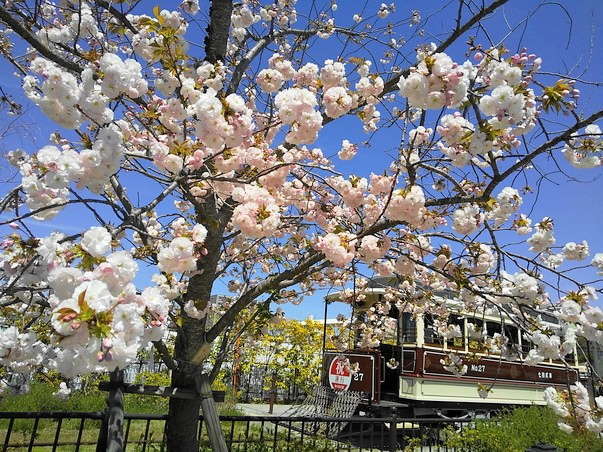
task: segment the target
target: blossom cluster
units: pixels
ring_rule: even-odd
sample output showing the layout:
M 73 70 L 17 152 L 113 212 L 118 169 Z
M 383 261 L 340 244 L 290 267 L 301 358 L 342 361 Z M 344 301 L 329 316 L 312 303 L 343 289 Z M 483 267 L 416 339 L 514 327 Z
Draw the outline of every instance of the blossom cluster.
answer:
M 322 116 L 319 111 L 314 109 L 318 104 L 315 94 L 308 90 L 303 88 L 289 88 L 278 93 L 275 98 L 275 105 L 278 110 L 278 115 L 283 123 L 291 126 L 286 138 L 287 142 L 294 144 L 303 144 L 315 142 L 318 133 L 322 126 Z
M 567 161 L 573 166 L 577 168 L 594 168 L 602 165 L 603 161 L 601 154 L 603 150 L 603 135 L 599 126 L 595 124 L 593 124 L 586 127 L 583 134 L 574 133 L 572 139 L 567 142 L 562 152 Z
M 443 53 L 432 53 L 435 47 L 428 52 L 422 51 L 417 52 L 418 64 L 412 68 L 410 73 L 407 77 L 402 76 L 398 83 L 401 95 L 407 98 L 410 106 L 426 109 L 438 109 L 444 107 L 455 107 L 461 104 L 465 99 L 470 80 L 469 76 L 474 69 L 470 62 L 460 66 L 452 61 L 450 57 Z
M 596 433 L 603 433 L 603 396 L 596 397 L 592 406 L 588 391 L 581 382 L 577 382 L 570 386 L 569 390 L 559 391 L 552 387 L 547 388 L 544 393 L 545 400 L 547 404 L 561 419 L 558 423 L 559 427 L 564 431 L 568 433 L 585 428 L 589 431 Z
M 114 99 L 120 95 L 124 94 L 132 98 L 138 98 L 147 92 L 148 86 L 146 79 L 141 75 L 141 64 L 131 58 L 124 61 L 117 55 L 110 53 L 105 53 L 99 62 L 99 67 L 103 74 L 103 78 L 101 86 L 102 93 L 110 99 Z
M 117 125 L 110 125 L 99 130 L 96 140 L 90 149 L 85 149 L 78 153 L 68 145 L 43 147 L 33 156 L 15 153 L 10 156 L 10 160 L 19 167 L 22 177 L 22 185 L 26 195 L 26 202 L 31 211 L 42 210 L 34 216 L 38 219 L 49 219 L 55 216 L 69 199 L 69 183 L 74 182 L 81 186 L 85 186 L 91 190 L 98 193 L 103 191 L 111 176 L 118 170 L 125 150 L 122 144 L 123 137 Z M 57 207 L 50 209 L 43 209 L 49 205 Z
M 110 99 L 103 92 L 100 84 L 94 80 L 94 70 L 87 67 L 81 74 L 81 84 L 73 74 L 61 68 L 56 64 L 41 57 L 35 57 L 30 66 L 31 71 L 39 76 L 43 81 L 40 86 L 36 77 L 32 75 L 28 75 L 23 78 L 23 88 L 26 96 L 38 106 L 52 120 L 61 126 L 70 129 L 75 129 L 87 118 L 99 124 L 105 124 L 111 121 L 114 115 L 113 111 L 107 107 Z
M 232 195 L 234 200 L 240 203 L 234 210 L 232 221 L 246 236 L 259 238 L 272 235 L 276 232 L 280 224 L 280 210 L 276 201 L 268 191 L 264 188 L 252 186 L 248 186 L 244 188 L 238 188 L 234 190 Z
M 17 371 L 44 366 L 55 369 L 67 377 L 94 371 L 124 368 L 148 342 L 160 340 L 166 334 L 170 299 L 177 295 L 166 293 L 164 282 L 154 278 L 159 284 L 138 292 L 132 283 L 138 272 L 138 264 L 129 251 L 112 251 L 114 243 L 111 233 L 105 227 L 92 227 L 83 234 L 78 244 L 72 244 L 61 234 L 55 233 L 38 241 L 34 251 L 38 258 L 38 263 L 29 274 L 30 284 L 52 290 L 48 300 L 52 313 L 51 318 L 54 339 L 49 346 L 42 343 L 34 332 L 20 333 L 14 326 L 0 331 L 0 362 Z M 190 230 L 180 229 L 192 238 L 176 237 L 167 248 L 162 248 L 158 254 L 160 268 L 172 272 L 190 271 L 197 261 L 191 256 L 194 243 L 203 244 L 207 233 L 203 225 L 196 225 Z M 19 265 L 8 265 L 25 250 L 25 246 L 16 235 L 12 243 L 4 243 L 14 251 L 2 256 L 3 273 L 23 281 Z M 22 293 L 24 303 L 28 293 Z

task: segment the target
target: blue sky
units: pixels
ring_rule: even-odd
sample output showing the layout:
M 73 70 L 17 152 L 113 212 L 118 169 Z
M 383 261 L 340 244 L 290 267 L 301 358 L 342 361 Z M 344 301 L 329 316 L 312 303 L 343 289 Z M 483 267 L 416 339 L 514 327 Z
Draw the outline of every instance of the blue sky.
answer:
M 530 18 L 525 29 L 520 21 L 540 3 L 535 1 L 511 0 L 505 7 L 483 21 L 487 34 L 481 32 L 474 34 L 478 43 L 488 46 L 490 39 L 497 44 L 504 36 L 506 46 L 513 51 L 524 46 L 544 59 L 543 70 L 552 72 L 569 73 L 584 80 L 603 81 L 603 61 L 600 57 L 600 47 L 603 43 L 603 32 L 598 24 L 602 23 L 601 0 L 580 0 L 562 2 L 568 13 L 554 4 L 542 6 Z M 526 197 L 522 211 L 538 222 L 544 215 L 554 217 L 557 243 L 588 240 L 592 254 L 603 251 L 603 240 L 600 233 L 603 220 L 603 205 L 599 198 L 603 187 L 602 170 L 574 170 L 561 159 L 562 168 L 572 176 L 573 181 L 560 174 L 554 175 L 551 182 L 544 182 L 537 204 L 530 210 L 535 197 Z M 437 0 L 396 1 L 397 11 L 391 16 L 392 20 L 408 17 L 410 10 L 418 9 L 424 19 L 429 17 L 424 37 L 417 37 L 418 28 L 403 25 L 397 30 L 410 41 L 401 51 L 414 62 L 414 47 L 416 43 L 436 42 L 446 36 L 453 27 L 456 14 L 456 2 Z M 0 85 L 26 106 L 26 112 L 22 120 L 23 127 L 16 128 L 0 144 L 2 154 L 17 147 L 33 152 L 48 143 L 48 134 L 61 128 L 52 123 L 23 97 L 19 79 L 13 76 L 11 67 L 5 62 L 4 71 L 0 71 Z M 400 139 L 397 129 L 382 130 L 369 147 L 362 147 L 356 158 L 349 162 L 337 162 L 341 171 L 366 177 L 372 172 L 381 172 L 387 164 L 389 151 L 395 150 Z M 318 145 L 328 155 L 336 154 L 343 138 L 359 143 L 367 139 L 357 118 L 347 118 L 328 125 L 321 133 Z M 94 224 L 93 219 L 76 209 L 65 211 L 50 222 L 43 224 L 32 220 L 28 222 L 34 232 L 44 236 L 56 229 L 70 234 Z M 341 0 L 335 16 L 337 23 L 343 25 L 351 24 L 351 16 L 358 11 L 366 17 L 378 8 L 380 1 Z M 318 292 L 298 306 L 284 306 L 288 316 L 294 318 L 304 318 L 309 314 L 322 318 L 322 293 Z M 308 58 L 318 63 L 339 56 L 337 42 L 332 39 L 327 41 L 318 40 L 315 47 L 308 53 Z M 602 93 L 591 86 L 579 86 L 583 93 L 579 110 L 590 113 L 601 107 Z M 465 61 L 466 46 L 464 37 L 447 51 L 456 62 Z M 145 188 L 138 181 L 130 180 L 130 195 L 139 192 L 144 200 Z M 150 13 L 157 1 L 142 1 L 136 10 Z M 576 273 L 583 280 L 595 280 L 595 271 L 589 268 Z M 298 0 L 298 9 L 301 17 L 310 0 Z M 10 174 L 4 161 L 0 166 L 4 180 Z M 176 8 L 177 2 L 160 2 L 162 8 Z M 144 281 L 152 271 L 144 269 L 139 280 Z M 542 167 L 552 169 L 555 164 L 541 160 Z M 3 193 L 15 182 L 2 184 Z M 217 283 L 216 292 L 222 293 L 226 290 Z M 338 312 L 342 307 L 331 307 L 330 314 Z M 547 82 L 552 83 L 557 78 L 547 78 Z M 10 118 L 0 118 L 4 122 Z

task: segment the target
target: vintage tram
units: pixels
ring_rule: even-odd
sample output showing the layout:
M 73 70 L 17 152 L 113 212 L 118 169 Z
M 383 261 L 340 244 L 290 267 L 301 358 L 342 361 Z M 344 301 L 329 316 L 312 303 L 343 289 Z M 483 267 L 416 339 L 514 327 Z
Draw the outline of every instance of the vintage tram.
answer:
M 522 362 L 532 347 L 509 317 L 470 313 L 457 310 L 447 321 L 459 326 L 462 336 L 446 340 L 436 334 L 433 317 L 427 313 L 414 317 L 409 313 L 399 313 L 393 306 L 388 315 L 397 320 L 397 333 L 373 350 L 350 349 L 344 352 L 325 349 L 323 353 L 322 385 L 335 391 L 356 391 L 363 394 L 357 414 L 384 417 L 394 414 L 406 417 L 429 417 L 458 418 L 483 416 L 505 407 L 535 404 L 544 406 L 543 391 L 548 386 L 564 386 L 586 378 L 586 359 L 574 350 L 569 367 L 561 361 L 549 360 L 531 366 Z M 483 353 L 479 343 L 468 334 L 469 323 L 479 326 L 487 335 L 503 334 L 517 351 L 516 359 L 509 359 L 495 353 Z M 365 296 L 362 302 L 354 306 L 357 315 L 382 299 L 388 285 L 396 284 L 392 279 L 377 278 L 362 292 Z M 466 374 L 457 377 L 443 367 L 446 356 L 452 352 L 463 359 L 467 366 Z M 548 328 L 558 328 L 557 318 L 545 312 L 537 312 Z M 487 398 L 481 398 L 478 390 L 480 384 L 490 389 Z M 327 297 L 327 303 L 338 301 L 342 294 L 336 293 Z M 391 360 L 399 362 L 395 369 L 386 364 Z M 350 368 L 350 363 L 358 369 L 355 373 Z M 439 297 L 446 297 L 452 294 L 441 293 Z

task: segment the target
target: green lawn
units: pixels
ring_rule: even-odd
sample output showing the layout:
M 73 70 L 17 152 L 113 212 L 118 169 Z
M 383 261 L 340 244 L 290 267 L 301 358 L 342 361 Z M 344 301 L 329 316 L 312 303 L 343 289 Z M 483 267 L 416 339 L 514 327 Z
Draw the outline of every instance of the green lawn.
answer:
M 298 433 L 292 431 L 290 435 L 280 426 L 275 437 L 273 424 L 266 422 L 262 428 L 260 423 L 232 422 L 223 422 L 223 430 L 227 438 L 233 437 L 231 450 L 253 452 L 294 450 L 298 452 L 311 451 L 328 451 L 335 450 L 334 443 L 317 438 L 306 437 L 302 446 Z M 163 435 L 164 421 L 130 420 L 129 425 L 127 420 L 124 429 L 124 435 L 127 435 L 127 449 L 133 451 L 158 451 L 163 450 L 161 446 Z M 19 419 L 14 422 L 8 450 L 12 451 L 27 450 L 30 444 L 34 423 L 34 419 Z M 57 421 L 44 419 L 39 422 L 32 450 L 36 452 L 42 452 L 51 451 L 57 432 Z M 76 451 L 76 443 L 79 431 L 80 420 L 63 420 L 59 434 L 57 451 L 64 452 Z M 86 420 L 81 436 L 79 451 L 86 452 L 95 452 L 100 422 L 95 420 Z M 211 451 L 205 431 L 202 432 L 200 451 Z M 0 432 L 6 432 L 7 421 L 3 420 L 0 424 Z M 0 446 L 4 444 L 4 435 L 0 433 Z M 147 439 L 144 449 L 145 435 Z

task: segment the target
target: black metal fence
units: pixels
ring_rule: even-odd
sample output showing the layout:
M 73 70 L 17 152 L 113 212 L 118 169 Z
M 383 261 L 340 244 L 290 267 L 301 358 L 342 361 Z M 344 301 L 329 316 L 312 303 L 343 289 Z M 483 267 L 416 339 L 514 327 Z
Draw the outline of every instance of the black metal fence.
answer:
M 273 387 L 273 376 L 264 367 L 253 367 L 249 372 L 241 374 L 240 379 L 240 383 L 238 389 L 240 401 L 244 403 L 262 402 L 266 402 L 274 398 L 275 402 L 291 403 L 295 403 L 304 399 L 307 395 L 303 388 L 295 384 L 296 378 L 284 385 L 281 381 L 277 388 Z
M 222 416 L 220 420 L 229 450 L 254 452 L 267 451 L 389 451 L 398 450 L 447 451 L 446 436 L 451 430 L 460 431 L 469 421 L 445 421 L 439 419 L 377 418 L 354 418 L 348 419 L 319 417 Z M 90 452 L 95 450 L 104 413 L 48 412 L 44 413 L 5 412 L 0 414 L 0 445 L 2 451 L 75 451 Z M 126 414 L 124 426 L 125 450 L 145 452 L 165 450 L 165 429 L 167 416 Z M 201 451 L 212 451 L 200 416 L 199 442 Z
M 239 400 L 243 403 L 265 403 L 270 401 L 274 396 L 274 401 L 278 403 L 298 403 L 303 400 L 307 395 L 303 389 L 294 384 L 288 384 L 285 388 L 279 387 L 275 389 L 264 386 L 264 382 L 259 385 L 251 385 L 246 383 L 239 388 Z

